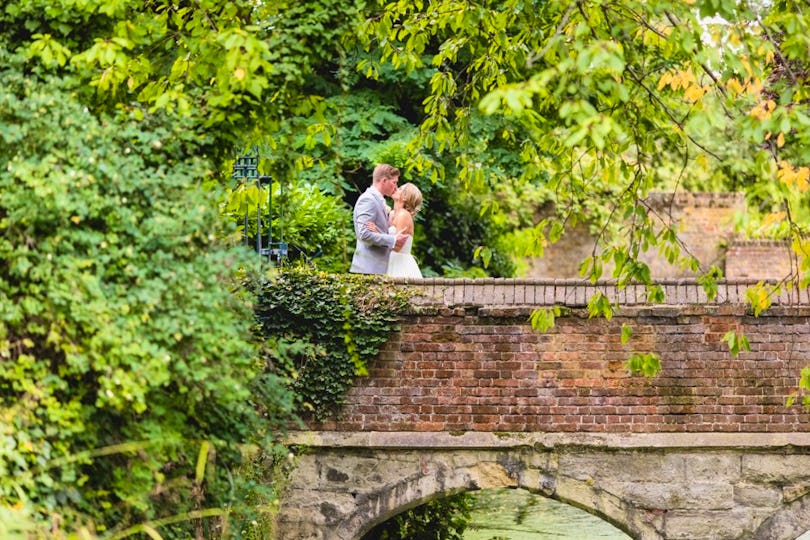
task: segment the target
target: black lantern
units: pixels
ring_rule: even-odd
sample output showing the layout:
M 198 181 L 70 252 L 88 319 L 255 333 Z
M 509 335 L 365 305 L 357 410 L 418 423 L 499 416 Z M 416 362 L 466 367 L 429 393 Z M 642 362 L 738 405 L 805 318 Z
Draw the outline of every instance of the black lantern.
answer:
M 283 237 L 282 214 L 279 218 L 280 232 L 279 242 L 274 242 L 272 228 L 273 211 L 272 204 L 272 178 L 264 175 L 260 176 L 258 172 L 258 152 L 254 155 L 247 155 L 236 158 L 233 168 L 232 179 L 237 181 L 247 183 L 255 181 L 260 195 L 263 189 L 267 189 L 268 222 L 267 227 L 267 241 L 265 242 L 263 236 L 262 210 L 263 205 L 261 198 L 258 199 L 256 211 L 257 215 L 255 232 L 250 230 L 249 221 L 249 210 L 245 210 L 243 234 L 243 238 L 246 245 L 251 245 L 251 239 L 255 240 L 255 250 L 262 258 L 266 257 L 269 262 L 276 264 L 281 264 L 288 253 L 288 247 Z

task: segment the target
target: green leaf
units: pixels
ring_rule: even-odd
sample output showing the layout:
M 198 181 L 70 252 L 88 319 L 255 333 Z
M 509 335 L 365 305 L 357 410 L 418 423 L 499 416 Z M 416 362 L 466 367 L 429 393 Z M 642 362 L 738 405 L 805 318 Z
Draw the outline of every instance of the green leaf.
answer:
M 202 441 L 198 455 L 195 470 L 195 483 L 200 486 L 204 480 L 210 447 L 211 446 L 209 441 Z
M 624 323 L 623 322 L 621 329 L 621 343 L 626 345 L 633 333 L 633 328 Z
M 653 377 L 659 373 L 661 369 L 660 359 L 659 356 L 653 353 L 634 353 L 625 361 L 625 366 L 632 374 L 639 373 L 649 377 Z
M 727 343 L 730 351 L 733 356 L 737 356 L 742 351 L 750 351 L 750 345 L 747 336 L 743 334 L 738 334 L 734 331 L 728 331 L 721 340 Z
M 480 258 L 485 269 L 488 267 L 492 258 L 492 250 L 488 247 L 484 246 L 480 246 L 475 249 L 474 255 L 474 259 Z
M 589 317 L 603 317 L 607 320 L 611 320 L 613 315 L 613 307 L 611 304 L 609 299 L 599 291 L 595 292 L 589 300 L 587 307 L 589 313 Z
M 698 277 L 698 282 L 706 292 L 708 300 L 712 300 L 717 297 L 718 287 L 718 280 L 722 278 L 722 271 L 716 266 L 712 265 L 709 270 Z
M 664 290 L 662 286 L 657 284 L 653 284 L 651 285 L 647 285 L 647 299 L 648 303 L 663 303 L 665 300 L 665 294 Z
M 550 308 L 541 308 L 533 311 L 530 319 L 532 328 L 540 332 L 544 333 L 554 327 L 555 323 L 556 317 L 560 316 L 561 311 L 559 306 L 554 306 Z

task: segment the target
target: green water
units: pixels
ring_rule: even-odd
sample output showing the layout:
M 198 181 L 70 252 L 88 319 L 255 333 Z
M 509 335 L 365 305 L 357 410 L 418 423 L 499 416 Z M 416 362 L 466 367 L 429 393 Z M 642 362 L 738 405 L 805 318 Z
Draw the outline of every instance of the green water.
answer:
M 536 495 L 524 490 L 501 489 L 476 492 L 477 505 L 472 515 L 472 522 L 463 535 L 463 540 L 628 540 L 630 537 L 610 524 L 575 507 Z M 810 540 L 810 531 L 800 536 L 797 540 Z
M 464 540 L 588 540 L 594 539 L 615 540 L 627 540 L 632 538 L 607 522 L 574 507 L 524 490 L 500 489 L 476 492 L 477 505 L 472 515 L 472 521 L 463 536 Z

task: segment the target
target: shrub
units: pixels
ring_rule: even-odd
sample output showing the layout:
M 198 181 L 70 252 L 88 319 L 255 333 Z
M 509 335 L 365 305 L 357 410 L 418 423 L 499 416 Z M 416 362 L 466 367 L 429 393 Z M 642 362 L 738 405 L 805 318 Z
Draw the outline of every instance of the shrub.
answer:
M 250 493 L 265 488 L 229 477 L 242 461 L 242 443 L 266 439 L 285 422 L 291 400 L 285 388 L 273 374 L 265 374 L 251 339 L 251 308 L 247 297 L 237 295 L 232 273 L 245 261 L 240 253 L 217 243 L 218 221 L 212 194 L 198 188 L 208 168 L 197 147 L 198 135 L 183 125 L 141 112 L 131 117 L 96 117 L 54 78 L 40 82 L 13 69 L 0 71 L 0 161 L 6 164 L 0 172 L 0 437 L 0 497 L 4 505 L 25 504 L 40 521 L 60 519 L 67 531 L 88 525 L 89 530 L 114 532 L 180 515 L 178 523 L 164 529 L 165 537 L 188 537 L 203 524 L 183 517 L 199 511 L 226 514 Z M 226 537 L 226 519 L 204 523 Z M 265 403 L 263 418 L 254 405 L 259 400 Z

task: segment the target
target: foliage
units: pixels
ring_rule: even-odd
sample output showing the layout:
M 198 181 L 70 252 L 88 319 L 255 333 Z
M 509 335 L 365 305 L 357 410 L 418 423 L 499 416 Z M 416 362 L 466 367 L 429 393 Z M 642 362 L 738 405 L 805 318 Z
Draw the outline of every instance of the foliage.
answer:
M 367 362 L 377 356 L 381 347 L 398 327 L 399 314 L 408 306 L 407 295 L 380 276 L 330 274 L 300 265 L 282 268 L 257 286 L 256 317 L 262 333 L 270 343 L 269 349 L 276 351 L 275 366 L 289 378 L 302 412 L 309 412 L 317 420 L 323 420 L 337 413 L 345 399 L 345 394 L 358 376 L 367 375 Z
M 226 489 L 228 470 L 240 461 L 239 442 L 265 436 L 278 427 L 257 416 L 249 402 L 257 390 L 272 390 L 273 413 L 283 413 L 285 390 L 276 381 L 263 375 L 249 340 L 249 306 L 232 293 L 228 277 L 239 257 L 210 241 L 219 224 L 209 195 L 194 188 L 194 180 L 204 173 L 204 163 L 191 159 L 173 165 L 172 174 L 165 174 L 166 166 L 195 135 L 187 128 L 166 126 L 158 116 L 137 124 L 112 118 L 99 123 L 53 80 L 40 85 L 22 79 L 15 71 L 4 71 L 2 77 L 3 126 L 0 153 L 10 165 L 0 173 L 3 194 L 0 299 L 3 305 L 0 382 L 4 435 L 15 442 L 2 452 L 2 497 L 7 501 L 30 502 L 41 517 L 57 511 L 68 521 L 81 518 L 70 510 L 89 515 L 98 530 L 119 530 L 137 522 L 237 502 L 238 490 Z M 194 475 L 199 448 L 207 447 L 215 466 L 208 475 Z
M 414 248 L 423 269 L 431 269 L 436 273 L 441 275 L 443 267 L 455 266 L 465 269 L 476 266 L 485 275 L 497 277 L 514 277 L 515 266 L 510 257 L 510 250 L 502 244 L 501 238 L 508 230 L 508 225 L 495 214 L 481 214 L 481 201 L 485 198 L 458 191 L 452 187 L 437 183 L 422 190 L 425 199 L 424 210 L 417 215 L 417 228 L 415 234 L 418 241 L 414 243 Z M 483 257 L 475 258 L 477 249 L 486 245 L 488 256 L 485 262 Z
M 278 117 L 279 111 L 287 108 L 287 98 L 297 103 L 301 96 L 284 94 L 284 88 L 301 84 L 314 50 L 300 46 L 301 37 L 324 29 L 309 25 L 295 27 L 295 18 L 308 9 L 293 9 L 289 2 L 257 3 L 246 0 L 214 0 L 198 6 L 184 5 L 162 0 L 146 2 L 131 0 L 112 3 L 96 0 L 58 4 L 43 0 L 10 4 L 0 15 L 0 25 L 9 50 L 26 54 L 30 67 L 60 74 L 74 73 L 81 100 L 96 110 L 114 108 L 119 105 L 135 114 L 145 108 L 165 111 L 204 129 L 198 144 L 211 157 L 229 155 L 231 147 L 255 124 L 258 112 L 266 122 Z M 265 99 L 273 93 L 276 99 Z
M 640 373 L 648 377 L 653 377 L 661 370 L 660 357 L 654 353 L 634 353 L 626 360 L 625 364 L 626 368 L 632 373 Z
M 251 338 L 249 301 L 231 277 L 247 259 L 217 240 L 233 233 L 222 229 L 215 211 L 218 192 L 205 190 L 219 156 L 228 155 L 245 119 L 259 109 L 258 93 L 268 86 L 269 71 L 283 78 L 284 70 L 269 67 L 270 53 L 252 25 L 253 2 L 210 2 L 195 8 L 160 2 L 73 2 L 61 4 L 37 0 L 5 6 L 0 13 L 0 116 L 0 158 L 6 165 L 0 173 L 0 304 L 0 410 L 4 444 L 0 450 L 0 496 L 3 508 L 22 508 L 42 531 L 121 536 L 157 528 L 163 537 L 239 536 L 239 522 L 263 510 L 241 506 L 243 500 L 272 500 L 274 487 L 238 477 L 244 442 L 270 446 L 289 420 L 291 397 L 276 375 L 266 373 Z
M 248 245 L 256 247 L 257 213 L 261 214 L 262 232 L 262 246 L 268 246 L 271 242 L 276 250 L 281 241 L 288 245 L 288 261 L 309 261 L 326 271 L 345 271 L 348 267 L 348 247 L 345 240 L 351 236 L 351 212 L 339 199 L 325 195 L 314 185 L 302 182 L 284 187 L 280 182 L 271 182 L 260 187 L 256 181 L 241 181 L 226 196 L 220 208 L 221 216 L 236 227 Z
M 643 201 L 652 188 L 678 188 L 692 171 L 723 170 L 725 188 L 743 188 L 763 203 L 763 209 L 780 209 L 790 235 L 804 235 L 804 225 L 796 220 L 796 204 L 806 205 L 808 187 L 805 158 L 810 136 L 807 56 L 798 52 L 806 43 L 808 19 L 797 2 L 781 1 L 767 7 L 758 3 L 717 1 L 647 3 L 630 0 L 580 2 L 512 0 L 500 3 L 472 2 L 463 6 L 450 0 L 427 3 L 379 2 L 379 12 L 368 19 L 364 35 L 368 47 L 381 52 L 362 66 L 372 74 L 383 64 L 395 65 L 405 72 L 430 67 L 434 70 L 416 147 L 456 154 L 457 176 L 475 184 L 478 179 L 503 176 L 480 159 L 488 154 L 471 142 L 475 107 L 521 126 L 520 167 L 525 185 L 544 184 L 559 215 L 555 220 L 564 225 L 584 220 L 602 222 L 599 257 L 616 262 L 614 277 L 622 282 L 649 282 L 644 266 L 637 263 L 640 253 L 662 244 L 677 244 L 676 236 L 663 232 Z M 414 151 L 414 167 L 441 178 L 446 173 L 442 161 L 423 159 L 424 152 Z M 594 258 L 585 273 L 592 280 L 600 278 L 602 265 Z
M 801 371 L 799 385 L 799 392 L 802 398 L 802 404 L 806 410 L 810 410 L 810 366 L 805 366 Z M 789 407 L 793 405 L 796 399 L 796 395 L 790 395 L 786 402 L 786 406 Z
M 530 320 L 532 328 L 542 333 L 545 333 L 555 326 L 556 318 L 561 315 L 562 309 L 560 306 L 554 306 L 550 308 L 542 308 L 534 310 L 531 315 Z
M 431 501 L 397 515 L 376 527 L 364 536 L 364 540 L 461 540 L 470 520 L 471 514 L 475 504 L 475 497 L 467 493 L 460 493 Z
M 513 227 L 511 211 L 526 212 L 528 188 L 521 186 L 519 197 L 510 192 L 509 205 L 495 204 L 507 186 L 476 184 L 476 194 L 466 194 L 467 183 L 448 174 L 440 181 L 411 167 L 419 122 L 424 117 L 421 102 L 426 95 L 433 69 L 420 69 L 404 74 L 388 66 L 381 66 L 374 81 L 361 76 L 355 70 L 377 54 L 359 50 L 353 26 L 347 25 L 342 45 L 334 52 L 341 60 L 337 70 L 316 69 L 307 88 L 320 92 L 318 115 L 307 109 L 298 111 L 256 135 L 255 141 L 262 157 L 262 171 L 280 171 L 273 177 L 292 186 L 305 179 L 324 193 L 340 195 L 349 208 L 369 184 L 374 163 L 387 162 L 402 168 L 401 182 L 409 181 L 418 184 L 427 202 L 418 218 L 414 251 L 426 275 L 455 274 L 512 276 L 515 272 L 510 245 L 500 238 Z M 520 175 L 514 155 L 519 154 L 519 128 L 514 136 L 504 136 L 515 125 L 476 113 L 475 126 L 478 143 L 491 165 L 513 178 Z M 451 170 L 456 156 L 440 154 L 431 149 L 417 149 L 427 157 L 441 162 Z M 476 249 L 484 245 L 494 253 L 487 265 L 474 257 Z M 353 247 L 354 235 L 352 229 L 340 229 L 350 252 Z M 487 204 L 487 212 L 481 212 L 481 204 Z M 294 208 L 288 208 L 293 213 L 300 213 Z M 431 252 L 421 251 L 428 246 Z
M 750 344 L 748 338 L 743 334 L 739 334 L 733 331 L 729 331 L 723 337 L 722 341 L 727 343 L 731 354 L 737 356 L 742 351 L 750 351 Z

